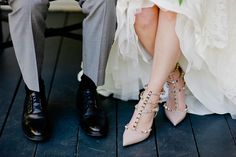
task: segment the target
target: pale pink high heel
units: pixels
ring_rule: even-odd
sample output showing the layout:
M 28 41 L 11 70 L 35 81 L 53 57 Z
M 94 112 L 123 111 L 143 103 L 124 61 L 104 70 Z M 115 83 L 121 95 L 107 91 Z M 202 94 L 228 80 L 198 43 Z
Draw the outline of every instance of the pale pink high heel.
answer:
M 185 103 L 185 93 L 184 91 L 185 87 L 185 83 L 183 78 L 183 74 L 184 74 L 181 68 L 177 65 L 176 69 L 170 74 L 168 78 L 167 83 L 169 87 L 169 93 L 167 101 L 165 105 L 164 103 L 165 113 L 167 117 L 172 123 L 175 126 L 181 122 L 186 116 L 187 112 L 187 107 Z
M 131 119 L 129 123 L 125 126 L 125 130 L 123 134 L 123 146 L 126 146 L 140 142 L 144 140 L 149 137 L 150 133 L 152 129 L 151 129 L 153 122 L 153 120 L 157 114 L 159 107 L 158 103 L 159 101 L 159 94 L 156 94 L 151 91 L 147 89 L 140 95 L 141 98 L 139 102 L 135 107 L 135 110 Z M 158 97 L 157 102 L 153 103 L 151 99 L 154 96 Z M 147 116 L 147 114 L 152 114 L 149 116 Z M 145 91 L 145 95 L 144 97 L 144 93 Z

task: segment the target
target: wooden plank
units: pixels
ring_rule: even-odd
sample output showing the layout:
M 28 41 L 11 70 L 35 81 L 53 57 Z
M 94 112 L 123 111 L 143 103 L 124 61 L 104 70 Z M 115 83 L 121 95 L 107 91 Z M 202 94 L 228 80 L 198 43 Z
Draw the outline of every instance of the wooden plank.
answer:
M 124 127 L 129 121 L 132 115 L 134 110 L 134 105 L 138 102 L 136 101 L 131 101 L 123 102 L 125 101 L 121 101 L 117 104 L 118 106 L 118 117 L 117 115 L 118 123 L 118 130 L 117 141 L 118 139 L 117 152 L 119 157 L 141 157 L 139 156 L 146 157 L 153 157 L 158 155 L 158 153 L 156 147 L 154 132 L 152 130 L 150 137 L 144 141 L 138 144 L 132 145 L 127 147 L 123 147 L 122 145 L 122 141 L 123 137 Z
M 90 156 L 102 157 L 106 156 L 107 157 L 112 157 L 116 156 L 116 100 L 111 98 L 108 98 L 100 102 L 102 107 L 105 111 L 108 119 L 109 125 L 108 133 L 106 137 L 100 138 L 90 137 L 86 135 L 85 134 L 82 130 L 79 133 L 79 139 L 78 152 L 78 156 L 85 157 L 92 157 Z
M 234 139 L 234 143 L 236 144 L 236 119 L 232 119 L 230 115 L 226 115 L 225 117 L 228 123 L 231 134 L 233 139 Z
M 45 82 L 45 84 L 49 89 L 49 90 L 46 90 L 46 95 L 47 97 L 49 93 L 50 87 L 52 83 L 55 71 L 54 73 L 55 67 L 57 63 L 56 63 L 58 59 L 61 47 L 62 41 L 62 37 L 51 37 L 46 39 L 45 44 L 44 60 L 43 65 L 42 76 Z M 49 13 L 49 14 L 46 21 L 47 25 L 47 27 L 60 27 L 65 25 L 66 17 L 66 13 Z
M 23 83 L 22 83 L 19 90 L 13 105 L 12 108 L 2 135 L 0 139 L 0 153 L 2 157 L 12 157 L 16 156 L 21 157 L 32 156 L 36 145 L 32 142 L 26 139 L 22 132 L 21 123 L 22 112 L 22 108 L 24 101 L 24 94 L 25 92 Z
M 78 122 L 75 104 L 75 100 L 76 92 L 78 84 L 77 77 L 77 72 L 79 71 L 80 67 L 79 53 L 81 49 L 81 42 L 69 39 L 63 39 L 60 57 L 58 63 L 52 88 L 49 99 L 49 104 L 48 108 L 49 114 L 52 130 L 52 135 L 49 141 L 45 143 L 41 143 L 39 144 L 36 152 L 36 156 L 39 157 L 43 156 L 44 157 L 49 156 L 47 157 L 70 156 L 75 156 L 77 147 Z M 78 16 L 70 16 L 69 22 L 73 21 Z
M 156 137 L 159 155 L 161 157 L 168 157 L 172 156 L 179 157 L 196 157 L 199 155 L 198 154 L 191 126 L 190 121 L 188 116 L 179 124 L 176 127 L 172 125 L 172 123 L 166 118 L 163 107 L 162 109 L 161 107 L 160 110 L 156 118 Z
M 11 101 L 13 100 L 15 91 L 20 78 L 20 73 L 13 50 L 13 48 L 9 48 L 4 50 L 4 54 L 3 52 L 0 56 L 0 83 L 0 107 L 0 135 L 1 137 L 2 130 L 1 128 L 3 128 L 7 118 L 8 113 L 11 107 Z
M 0 140 L 0 154 L 3 156 L 15 156 L 17 153 L 17 156 L 26 156 L 32 156 L 35 152 L 37 145 L 30 141 L 25 138 L 22 132 L 21 123 L 21 119 L 25 94 L 23 82 L 22 80 L 22 84 L 16 96 L 16 99 L 13 104 L 4 130 L 2 136 Z M 56 46 L 52 49 L 49 50 L 56 50 L 49 53 L 45 53 L 45 57 L 47 70 L 46 70 L 49 76 L 45 77 L 46 89 L 48 91 L 50 86 L 49 83 L 52 76 L 54 64 L 55 64 L 55 60 L 57 53 L 56 49 L 58 48 L 60 43 L 58 38 L 52 38 L 47 40 L 46 49 L 49 47 Z M 55 17 L 54 15 L 50 16 L 49 14 L 49 18 L 54 21 L 55 26 L 56 25 L 62 25 L 63 23 L 62 18 L 63 20 L 63 16 L 59 16 Z M 7 81 L 5 81 L 4 84 L 7 84 Z M 47 58 L 47 56 L 48 55 L 51 57 Z M 54 58 L 53 56 L 54 53 Z
M 0 107 L 0 135 L 1 137 L 2 130 L 6 121 L 7 115 L 11 107 L 11 102 L 14 96 L 15 91 L 20 78 L 20 73 L 17 62 L 16 63 L 16 58 L 13 51 L 14 51 L 12 47 L 7 49 L 1 50 L 0 55 L 0 81 Z M 2 30 L 0 30 L 3 33 L 2 40 L 5 41 L 9 38 L 9 28 L 8 23 L 4 22 L 2 22 Z M 1 12 L 2 14 L 6 14 L 6 12 Z
M 2 24 L 2 30 L 1 29 L 0 31 L 2 31 L 2 35 L 3 35 L 2 38 L 3 41 L 7 41 L 10 35 L 8 34 L 10 34 L 9 31 L 9 27 L 8 22 L 3 21 L 1 22 Z M 8 11 L 1 10 L 0 13 L 5 16 L 7 17 L 7 14 L 10 12 Z
M 236 147 L 232 138 L 226 121 L 224 117 L 219 115 L 199 116 L 191 115 L 191 119 L 194 132 L 199 152 L 201 157 L 210 157 L 208 156 L 220 157 L 224 156 L 231 157 L 235 157 L 236 155 Z

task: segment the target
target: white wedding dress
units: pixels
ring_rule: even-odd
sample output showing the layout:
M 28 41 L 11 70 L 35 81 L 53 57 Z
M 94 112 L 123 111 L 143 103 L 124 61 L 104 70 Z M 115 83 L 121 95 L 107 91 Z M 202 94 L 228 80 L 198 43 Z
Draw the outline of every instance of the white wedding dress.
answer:
M 188 112 L 200 115 L 215 113 L 219 114 L 230 113 L 233 118 L 236 118 L 236 68 L 234 67 L 236 64 L 236 0 L 184 0 L 181 6 L 177 0 L 151 0 L 153 3 L 146 0 L 118 0 L 117 7 L 118 29 L 117 29 L 115 41 L 112 48 L 108 63 L 105 86 L 101 87 L 101 91 L 108 91 L 115 94 L 119 98 L 127 100 L 128 99 L 137 98 L 137 93 L 140 87 L 147 83 L 150 74 L 151 64 L 151 59 L 139 43 L 133 27 L 135 17 L 133 16 L 144 7 L 149 7 L 155 4 L 166 10 L 173 11 L 178 13 L 176 25 L 176 32 L 179 39 L 183 56 L 180 63 L 185 71 L 185 80 L 188 88 L 187 92 L 186 103 L 188 106 Z

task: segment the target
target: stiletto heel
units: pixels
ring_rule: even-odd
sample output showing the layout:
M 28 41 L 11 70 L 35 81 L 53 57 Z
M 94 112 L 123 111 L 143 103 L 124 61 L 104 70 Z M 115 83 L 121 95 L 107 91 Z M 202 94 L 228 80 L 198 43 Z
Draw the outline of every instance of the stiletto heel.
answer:
M 159 109 L 158 102 L 159 98 L 159 94 L 156 94 L 151 91 L 149 91 L 146 89 L 145 91 L 141 93 L 140 98 L 141 98 L 139 102 L 135 107 L 135 110 L 131 119 L 129 123 L 125 126 L 125 130 L 123 136 L 123 146 L 126 146 L 140 142 L 144 140 L 149 137 L 150 133 L 152 129 L 151 129 L 153 122 L 153 120 L 157 114 L 157 113 Z M 158 98 L 156 103 L 152 103 L 151 98 L 152 96 L 156 96 Z M 153 114 L 148 116 L 147 117 L 148 114 Z M 145 92 L 145 97 L 144 95 Z
M 166 104 L 164 104 L 165 112 L 165 113 L 167 117 L 172 123 L 175 126 L 181 122 L 186 116 L 187 112 L 187 107 L 185 103 L 185 93 L 184 91 L 185 87 L 185 83 L 183 78 L 184 74 L 181 68 L 177 65 L 176 69 L 170 74 L 168 78 L 167 83 L 169 87 L 169 94 L 168 99 Z

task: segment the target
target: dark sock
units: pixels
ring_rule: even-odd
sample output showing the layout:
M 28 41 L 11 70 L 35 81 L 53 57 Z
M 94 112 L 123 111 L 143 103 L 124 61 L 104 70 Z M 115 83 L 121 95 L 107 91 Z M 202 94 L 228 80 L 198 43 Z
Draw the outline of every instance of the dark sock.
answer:
M 87 76 L 83 74 L 81 78 L 80 88 L 83 89 L 92 89 L 96 90 L 96 86 L 94 82 Z

